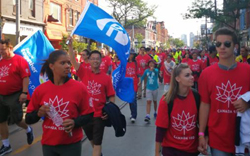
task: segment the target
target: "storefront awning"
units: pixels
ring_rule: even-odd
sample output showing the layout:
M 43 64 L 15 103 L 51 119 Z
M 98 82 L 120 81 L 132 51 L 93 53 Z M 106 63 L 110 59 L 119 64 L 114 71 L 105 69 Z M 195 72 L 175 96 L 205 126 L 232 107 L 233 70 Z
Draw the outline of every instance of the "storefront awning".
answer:
M 48 38 L 50 40 L 62 40 L 63 36 L 63 32 L 59 30 L 46 30 L 45 34 Z

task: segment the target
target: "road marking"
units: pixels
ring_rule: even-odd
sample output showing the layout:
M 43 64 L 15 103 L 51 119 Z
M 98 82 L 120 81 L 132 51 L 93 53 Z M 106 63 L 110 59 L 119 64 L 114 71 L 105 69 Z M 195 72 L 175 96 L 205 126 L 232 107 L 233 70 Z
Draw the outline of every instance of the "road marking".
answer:
M 40 141 L 42 137 L 42 135 L 34 139 L 33 143 L 31 145 L 27 145 L 27 144 L 18 149 L 11 153 L 11 155 L 14 155 L 20 153 L 25 150 L 29 148 L 33 145 Z

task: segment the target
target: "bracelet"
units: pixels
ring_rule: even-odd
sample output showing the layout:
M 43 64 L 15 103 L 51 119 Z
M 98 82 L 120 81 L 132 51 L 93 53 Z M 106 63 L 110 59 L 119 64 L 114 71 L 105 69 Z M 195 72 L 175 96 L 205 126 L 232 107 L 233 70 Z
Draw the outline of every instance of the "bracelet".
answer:
M 27 95 L 28 93 L 27 92 L 23 92 L 21 93 Z
M 204 136 L 204 133 L 203 132 L 199 132 L 198 135 L 199 136 Z

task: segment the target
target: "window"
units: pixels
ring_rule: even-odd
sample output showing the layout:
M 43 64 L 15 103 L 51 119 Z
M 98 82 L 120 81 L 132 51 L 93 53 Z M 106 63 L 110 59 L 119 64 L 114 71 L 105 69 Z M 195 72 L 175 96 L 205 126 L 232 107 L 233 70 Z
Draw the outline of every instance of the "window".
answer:
M 79 12 L 75 11 L 74 16 L 75 24 L 75 26 L 77 22 L 79 18 L 78 19 L 79 15 Z
M 53 17 L 54 18 L 58 20 L 58 22 L 61 22 L 61 6 L 57 4 L 53 3 L 50 3 L 50 13 Z
M 72 26 L 73 26 L 73 9 L 70 9 L 69 14 L 69 25 Z
M 13 0 L 13 13 L 16 13 L 16 0 Z M 22 6 L 21 3 L 22 5 L 21 0 L 20 1 L 20 5 L 19 3 L 20 7 L 20 15 L 22 11 L 22 8 L 21 10 Z
M 35 0 L 29 0 L 29 7 L 31 14 L 32 17 L 35 17 Z

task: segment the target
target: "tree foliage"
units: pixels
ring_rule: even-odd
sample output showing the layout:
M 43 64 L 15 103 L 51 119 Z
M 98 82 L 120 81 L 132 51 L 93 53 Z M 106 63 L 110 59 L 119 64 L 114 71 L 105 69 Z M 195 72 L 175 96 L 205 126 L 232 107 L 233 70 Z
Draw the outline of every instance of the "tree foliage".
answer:
M 109 2 L 109 6 L 112 7 L 113 11 L 112 14 L 115 19 L 120 23 L 122 23 L 125 28 L 133 25 L 138 26 L 144 26 L 146 23 L 146 19 L 149 17 L 153 16 L 154 13 L 157 6 L 153 5 L 154 6 L 149 6 L 147 3 L 142 0 L 105 0 Z
M 143 46 L 142 45 L 143 38 L 144 38 L 142 34 L 138 33 L 136 34 L 135 35 L 136 40 L 137 38 L 137 41 L 138 45 L 137 43 L 136 48 L 138 48 L 138 49 Z
M 73 39 L 73 44 L 72 42 L 73 48 L 73 49 L 78 50 L 76 51 L 81 52 L 85 49 L 87 49 L 88 44 L 86 43 L 78 42 L 77 40 Z M 67 35 L 63 35 L 63 38 L 61 42 L 60 41 L 60 45 L 61 45 L 63 50 L 68 51 L 68 45 L 66 44 L 67 40 Z
M 214 0 L 195 0 L 192 4 L 192 6 L 188 8 L 187 12 L 184 16 L 185 19 L 196 18 L 201 18 L 205 17 L 210 18 L 215 20 L 216 24 L 217 27 L 226 26 L 231 28 L 234 30 L 236 30 L 237 19 L 238 20 L 240 16 L 240 10 L 243 9 L 250 8 L 250 0 L 224 0 L 224 5 L 222 9 L 218 9 L 215 4 Z
M 172 48 L 174 47 L 179 48 L 183 47 L 185 45 L 183 41 L 177 38 L 171 38 L 173 37 L 169 38 L 168 43 Z

